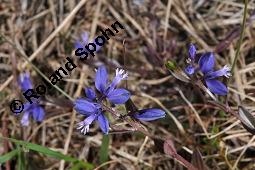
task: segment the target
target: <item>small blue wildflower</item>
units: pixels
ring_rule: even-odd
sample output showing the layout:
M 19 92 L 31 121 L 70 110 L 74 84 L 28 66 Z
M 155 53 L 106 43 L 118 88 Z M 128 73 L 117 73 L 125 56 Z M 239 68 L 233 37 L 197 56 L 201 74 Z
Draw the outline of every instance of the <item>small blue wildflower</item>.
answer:
M 82 114 L 88 117 L 82 121 L 78 123 L 78 127 L 77 129 L 81 130 L 81 134 L 82 133 L 85 135 L 89 130 L 89 128 L 91 124 L 93 121 L 97 120 L 101 129 L 104 134 L 108 134 L 109 130 L 109 122 L 107 118 L 104 114 L 101 108 L 101 105 L 97 103 L 92 102 L 85 99 L 78 99 L 75 101 L 75 105 L 74 109 L 81 114 Z
M 196 48 L 194 44 L 190 44 L 189 49 L 189 58 L 194 61 L 195 60 L 196 52 Z
M 189 49 L 189 57 L 187 61 L 189 64 L 185 69 L 185 72 L 189 75 L 190 75 L 194 74 L 195 70 L 195 66 L 193 65 L 195 65 L 196 49 L 195 45 L 194 44 L 190 44 Z
M 29 89 L 32 89 L 32 83 L 30 79 L 30 76 L 28 72 L 26 72 L 22 74 L 18 77 L 18 83 L 22 91 L 25 91 Z
M 102 94 L 102 97 L 104 97 L 108 98 L 111 103 L 116 104 L 122 104 L 126 102 L 130 97 L 130 92 L 122 88 L 116 88 L 117 85 L 123 80 L 127 79 L 128 75 L 123 69 L 116 69 L 115 76 L 112 82 L 110 84 L 108 81 L 108 74 L 106 69 L 104 66 L 100 66 L 102 67 L 99 67 L 96 73 L 95 86 L 98 91 Z
M 140 110 L 136 113 L 131 115 L 133 116 L 131 117 L 133 117 L 139 120 L 144 121 L 150 121 L 158 119 L 165 117 L 165 112 L 163 110 L 159 109 L 151 108 L 153 109 L 146 109 Z
M 45 115 L 45 112 L 43 108 L 39 105 L 39 100 L 35 101 L 31 104 L 28 102 L 24 104 L 24 113 L 21 120 L 21 124 L 24 126 L 28 126 L 29 124 L 29 117 L 32 116 L 34 120 L 40 122 L 44 119 Z M 32 89 L 32 84 L 29 73 L 27 71 L 26 73 L 20 74 L 20 76 L 18 78 L 18 83 L 22 91 L 25 91 L 29 89 Z
M 97 120 L 101 129 L 103 133 L 108 134 L 109 128 L 109 124 L 108 120 L 104 114 L 104 112 L 102 109 L 102 102 L 104 99 L 108 99 L 111 103 L 116 104 L 122 104 L 126 102 L 130 97 L 130 93 L 126 90 L 121 88 L 116 88 L 116 87 L 120 82 L 120 81 L 125 79 L 129 76 L 128 75 L 124 70 L 120 69 L 116 69 L 116 73 L 115 77 L 111 83 L 108 82 L 108 74 L 106 69 L 105 66 L 100 66 L 96 72 L 95 85 L 96 89 L 100 92 L 100 95 L 97 99 L 97 96 L 95 92 L 92 88 L 86 88 L 85 90 L 86 98 L 84 99 L 81 98 L 76 100 L 74 103 L 74 109 L 79 113 L 86 116 L 87 118 L 78 124 L 78 129 L 80 129 L 81 133 L 85 134 L 89 131 L 89 127 L 91 123 L 95 120 Z
M 215 71 L 213 70 L 215 63 L 215 58 L 213 53 L 211 52 L 207 52 L 209 53 L 204 53 L 201 57 L 198 62 L 199 66 L 199 68 L 202 72 L 204 75 L 204 79 L 207 86 L 210 91 L 216 94 L 221 95 L 226 95 L 228 92 L 228 90 L 226 86 L 218 80 L 215 79 L 222 76 L 224 76 L 228 78 L 231 76 L 230 68 L 227 66 L 225 66 L 221 69 L 217 71 Z
M 76 40 L 74 44 L 75 48 L 76 49 L 80 48 L 84 48 L 89 42 L 89 33 L 87 32 L 83 32 L 81 35 L 81 39 Z M 95 39 L 93 42 L 96 46 L 96 52 L 100 50 L 101 48 L 102 47 L 98 45 L 95 43 Z
M 21 124 L 24 126 L 28 126 L 29 124 L 29 117 L 32 116 L 34 120 L 39 122 L 43 121 L 44 117 L 45 117 L 45 113 L 44 109 L 40 106 L 38 102 L 34 102 L 31 104 L 28 102 L 24 104 L 24 113 L 21 120 Z

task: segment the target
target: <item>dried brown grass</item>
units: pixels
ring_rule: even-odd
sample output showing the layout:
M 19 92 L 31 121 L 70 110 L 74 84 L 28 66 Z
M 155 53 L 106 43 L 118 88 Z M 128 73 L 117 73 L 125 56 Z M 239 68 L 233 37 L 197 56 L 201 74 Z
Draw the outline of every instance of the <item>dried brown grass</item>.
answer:
M 125 26 L 125 31 L 110 40 L 97 55 L 93 60 L 89 60 L 84 64 L 75 59 L 79 66 L 70 77 L 65 79 L 61 86 L 70 96 L 77 97 L 82 95 L 84 86 L 93 86 L 94 68 L 104 62 L 110 69 L 124 65 L 123 54 L 123 40 L 125 40 L 125 66 L 129 72 L 128 86 L 133 95 L 132 98 L 140 108 L 159 107 L 165 109 L 170 117 L 160 121 L 145 123 L 150 132 L 158 136 L 173 136 L 178 151 L 186 157 L 198 145 L 208 167 L 218 169 L 231 169 L 234 165 L 240 169 L 254 169 L 254 153 L 255 145 L 253 136 L 242 128 L 239 122 L 231 114 L 224 114 L 217 108 L 205 102 L 205 97 L 194 88 L 180 82 L 173 77 L 168 77 L 169 74 L 162 64 L 168 59 L 176 60 L 179 65 L 184 67 L 187 54 L 187 47 L 190 42 L 196 43 L 201 52 L 217 50 L 217 67 L 231 64 L 234 58 L 238 36 L 243 13 L 244 4 L 240 1 L 234 0 L 178 0 L 157 0 L 147 1 L 142 5 L 137 5 L 130 1 L 123 0 L 114 2 L 105 0 L 92 1 L 84 0 L 79 1 L 61 0 L 32 1 L 28 0 L 16 1 L 2 1 L 0 5 L 0 31 L 14 43 L 17 49 L 4 42 L 0 44 L 0 92 L 1 96 L 0 123 L 1 131 L 0 136 L 14 137 L 36 143 L 88 161 L 99 167 L 98 153 L 101 143 L 102 135 L 97 126 L 91 127 L 91 134 L 83 137 L 75 128 L 75 123 L 80 119 L 75 112 L 46 102 L 47 118 L 42 124 L 33 123 L 27 128 L 22 128 L 17 117 L 10 112 L 8 105 L 11 99 L 21 97 L 21 93 L 17 90 L 16 78 L 19 72 L 30 69 L 35 84 L 40 81 L 39 77 L 22 57 L 22 53 L 28 56 L 39 69 L 48 75 L 61 65 L 66 56 L 71 56 L 75 58 L 73 51 L 73 42 L 83 30 L 91 33 L 91 38 L 98 34 L 97 30 L 100 26 L 105 29 L 117 20 Z M 136 133 L 111 134 L 109 157 L 110 161 L 106 163 L 109 169 L 181 169 L 181 165 L 171 161 L 172 159 L 161 154 L 154 148 L 153 141 L 144 136 L 142 137 Z M 229 85 L 230 94 L 229 99 L 230 106 L 235 110 L 240 103 L 251 111 L 255 113 L 255 78 L 255 64 L 254 53 L 255 45 L 254 16 L 252 12 L 255 8 L 255 0 L 249 0 L 249 20 L 246 28 L 244 40 L 242 44 L 239 58 Z M 40 157 L 44 165 L 38 169 L 66 169 L 71 168 L 69 164 L 50 159 L 46 157 Z M 61 98 L 58 92 L 52 91 L 49 98 Z M 0 145 L 0 151 L 2 155 L 6 148 L 12 149 L 12 145 L 6 146 Z M 117 121 L 113 124 L 124 126 Z

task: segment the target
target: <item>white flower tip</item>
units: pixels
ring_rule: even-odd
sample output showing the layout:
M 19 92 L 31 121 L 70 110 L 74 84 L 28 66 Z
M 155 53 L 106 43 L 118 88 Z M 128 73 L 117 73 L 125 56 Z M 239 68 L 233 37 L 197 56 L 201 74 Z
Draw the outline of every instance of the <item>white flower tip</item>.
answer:
M 189 58 L 187 58 L 186 61 L 186 63 L 190 64 L 191 63 L 191 59 Z
M 118 76 L 122 79 L 126 79 L 128 77 L 128 73 L 126 71 L 126 74 L 124 69 L 121 69 L 117 68 L 116 71 L 116 76 Z M 125 73 L 125 74 L 124 75 L 124 73 Z
M 231 76 L 232 76 L 230 67 L 226 65 L 222 68 L 225 70 L 225 75 L 224 76 L 228 78 Z
M 84 124 L 84 122 L 80 122 L 78 125 L 77 129 L 79 129 L 81 133 L 85 135 L 85 134 L 89 132 L 89 125 Z

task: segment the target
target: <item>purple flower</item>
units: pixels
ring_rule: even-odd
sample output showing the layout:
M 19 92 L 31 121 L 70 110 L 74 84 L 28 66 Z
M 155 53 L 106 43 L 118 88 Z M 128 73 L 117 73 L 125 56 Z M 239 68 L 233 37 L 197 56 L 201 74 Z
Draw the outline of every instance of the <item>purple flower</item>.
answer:
M 76 49 L 81 48 L 83 49 L 89 42 L 89 34 L 88 32 L 84 32 L 81 34 L 81 38 L 75 41 L 74 45 Z M 96 41 L 94 39 L 92 43 L 94 43 L 96 46 L 96 52 L 100 50 L 101 48 L 102 47 L 98 45 L 94 42 Z
M 221 95 L 226 95 L 228 92 L 228 90 L 226 86 L 218 80 L 215 79 L 222 76 L 229 78 L 230 75 L 231 77 L 230 69 L 228 66 L 224 66 L 222 69 L 215 71 L 213 70 L 215 63 L 215 58 L 213 53 L 211 52 L 207 52 L 209 53 L 204 53 L 201 57 L 198 62 L 200 70 L 202 71 L 204 75 L 204 79 L 207 86 L 210 91 L 216 94 Z
M 108 82 L 108 74 L 106 69 L 105 66 L 100 66 L 102 67 L 99 67 L 96 73 L 95 84 L 96 89 L 100 92 L 100 96 L 98 98 L 95 92 L 92 88 L 86 88 L 85 90 L 86 98 L 84 99 L 77 99 L 74 103 L 75 107 L 73 108 L 79 113 L 86 116 L 87 118 L 78 124 L 78 129 L 80 129 L 83 134 L 85 134 L 89 131 L 89 127 L 91 123 L 95 120 L 97 120 L 101 129 L 103 133 L 107 134 L 109 130 L 109 124 L 108 120 L 104 114 L 104 110 L 102 108 L 102 101 L 106 99 L 108 99 L 111 103 L 116 104 L 122 104 L 126 102 L 130 97 L 130 93 L 126 90 L 121 88 L 116 88 L 116 87 L 120 82 L 120 81 L 125 79 L 129 76 L 128 75 L 124 70 L 120 69 L 116 69 L 116 73 L 115 77 L 111 83 Z
M 189 58 L 194 61 L 195 60 L 196 52 L 196 48 L 194 44 L 190 44 L 189 49 Z
M 39 122 L 43 121 L 43 120 L 45 116 L 45 112 L 43 108 L 37 103 L 35 102 L 31 104 L 28 102 L 24 104 L 24 113 L 21 120 L 21 124 L 24 126 L 28 126 L 29 124 L 29 117 L 32 116 L 34 120 Z
M 194 66 L 190 65 L 189 65 L 185 68 L 185 72 L 189 75 L 190 75 L 194 74 L 195 70 Z
M 21 120 L 21 124 L 24 126 L 28 126 L 29 124 L 29 117 L 32 116 L 34 120 L 40 122 L 44 119 L 45 115 L 45 112 L 43 108 L 39 105 L 39 100 L 35 101 L 31 104 L 28 102 L 24 104 L 24 113 Z M 26 73 L 20 74 L 20 76 L 18 78 L 18 83 L 22 91 L 25 91 L 29 89 L 32 89 L 32 84 L 29 73 L 27 71 Z
M 195 62 L 196 52 L 196 48 L 194 44 L 190 44 L 189 49 L 189 57 L 187 61 L 189 64 L 185 69 L 185 72 L 189 75 L 190 75 L 194 74 L 195 70 Z
M 21 74 L 20 75 L 18 78 L 18 84 L 23 92 L 24 91 L 25 91 L 29 89 L 32 89 L 32 83 L 30 79 L 30 76 L 28 72 Z
M 78 99 L 75 101 L 75 105 L 74 109 L 81 114 L 82 114 L 88 117 L 82 121 L 78 123 L 78 130 L 79 128 L 84 135 L 89 131 L 89 128 L 92 122 L 96 120 L 99 122 L 99 125 L 101 129 L 104 134 L 108 134 L 109 130 L 109 124 L 108 120 L 104 114 L 101 108 L 101 106 L 100 104 L 88 101 L 85 99 Z
M 116 88 L 116 87 L 121 81 L 122 80 L 127 79 L 128 75 L 124 70 L 120 69 L 117 68 L 116 71 L 115 76 L 112 82 L 110 84 L 108 81 L 108 74 L 106 69 L 104 66 L 100 66 L 102 67 L 99 67 L 96 73 L 95 86 L 98 91 L 102 94 L 101 98 L 105 98 L 109 99 L 110 102 L 114 104 L 122 104 L 126 102 L 130 97 L 130 92 L 122 88 Z M 94 93 L 92 89 L 91 93 Z
M 165 113 L 164 111 L 160 109 L 156 109 L 152 108 L 153 109 L 145 109 L 138 111 L 139 112 L 134 114 L 131 116 L 139 120 L 144 121 L 150 121 L 165 117 Z

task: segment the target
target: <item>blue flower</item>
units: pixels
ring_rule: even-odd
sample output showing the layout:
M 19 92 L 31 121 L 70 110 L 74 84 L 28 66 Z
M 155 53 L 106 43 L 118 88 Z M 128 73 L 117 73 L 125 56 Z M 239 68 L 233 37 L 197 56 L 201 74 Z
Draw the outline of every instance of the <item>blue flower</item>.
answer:
M 133 117 L 139 120 L 144 121 L 150 121 L 165 117 L 165 113 L 164 111 L 160 109 L 156 109 L 152 108 L 153 109 L 145 109 L 141 110 L 134 114 L 132 114 L 132 118 Z
M 89 42 L 89 34 L 88 32 L 84 32 L 81 34 L 81 38 L 79 38 L 79 39 L 75 41 L 74 45 L 76 49 L 81 48 L 83 49 Z M 93 42 L 96 46 L 96 50 L 95 50 L 96 52 L 100 50 L 101 48 L 102 47 L 98 45 L 94 42 L 96 41 L 94 39 Z
M 106 69 L 104 66 L 100 66 L 102 67 L 99 67 L 96 73 L 95 84 L 96 89 L 102 94 L 101 98 L 105 98 L 109 99 L 110 102 L 114 104 L 122 104 L 126 102 L 130 97 L 130 93 L 126 89 L 120 88 L 116 88 L 117 85 L 123 80 L 127 79 L 128 75 L 124 70 L 120 69 L 117 68 L 116 71 L 115 76 L 112 82 L 110 84 L 108 81 L 108 74 Z
M 39 122 L 43 121 L 43 120 L 45 116 L 45 112 L 43 108 L 37 103 L 39 102 L 35 102 L 31 104 L 28 102 L 24 104 L 24 113 L 21 120 L 21 124 L 24 126 L 28 126 L 29 124 L 29 117 L 32 116 L 34 120 Z
M 215 58 L 213 53 L 211 52 L 207 52 L 209 53 L 204 53 L 201 57 L 198 62 L 199 66 L 199 68 L 202 72 L 204 75 L 204 79 L 207 86 L 210 91 L 216 94 L 221 95 L 225 95 L 228 93 L 228 89 L 227 88 L 223 83 L 218 80 L 215 79 L 222 76 L 229 78 L 229 76 L 231 76 L 230 68 L 228 66 L 224 66 L 222 69 L 215 71 L 213 70 L 215 63 Z
M 44 119 L 45 115 L 45 112 L 43 108 L 39 105 L 39 101 L 37 100 L 31 104 L 28 102 L 24 104 L 24 113 L 21 120 L 21 124 L 24 126 L 28 126 L 29 124 L 29 117 L 32 116 L 34 120 L 40 122 Z M 27 71 L 26 73 L 20 74 L 20 76 L 18 78 L 18 83 L 22 91 L 25 91 L 29 89 L 32 89 L 32 84 L 29 73 Z
M 196 52 L 196 48 L 194 44 L 190 44 L 189 49 L 189 58 L 194 61 L 195 60 Z
M 23 92 L 24 91 L 25 91 L 29 89 L 32 89 L 32 83 L 30 79 L 30 76 L 28 72 L 26 72 L 22 74 L 18 77 L 18 84 Z
M 185 69 L 185 72 L 189 75 L 190 75 L 194 74 L 195 70 L 195 62 L 196 52 L 196 48 L 194 44 L 190 44 L 189 49 L 189 57 L 187 61 L 189 64 Z
M 104 114 L 100 104 L 88 101 L 85 99 L 78 99 L 75 101 L 75 105 L 74 109 L 81 114 L 88 116 L 84 120 L 78 123 L 78 129 L 85 135 L 89 130 L 89 128 L 92 122 L 96 120 L 97 120 L 101 129 L 104 134 L 108 134 L 109 130 L 109 122 L 107 118 Z
M 98 98 L 95 92 L 92 88 L 86 88 L 85 90 L 86 98 L 84 99 L 77 99 L 74 103 L 75 107 L 73 108 L 79 113 L 86 116 L 87 118 L 83 121 L 78 124 L 78 129 L 80 129 L 83 134 L 85 134 L 89 131 L 89 127 L 91 123 L 95 120 L 97 120 L 101 129 L 103 133 L 107 134 L 109 130 L 109 124 L 108 120 L 104 114 L 104 110 L 102 110 L 102 101 L 106 99 L 108 99 L 111 103 L 116 104 L 122 104 L 126 102 L 130 97 L 130 93 L 126 89 L 120 88 L 116 88 L 116 87 L 120 82 L 128 77 L 128 75 L 124 70 L 120 69 L 116 69 L 116 73 L 114 78 L 112 82 L 108 82 L 108 74 L 106 69 L 105 66 L 101 66 L 97 69 L 96 73 L 95 84 L 96 89 L 100 92 L 100 94 Z

